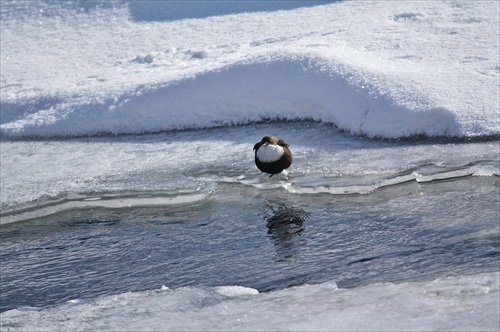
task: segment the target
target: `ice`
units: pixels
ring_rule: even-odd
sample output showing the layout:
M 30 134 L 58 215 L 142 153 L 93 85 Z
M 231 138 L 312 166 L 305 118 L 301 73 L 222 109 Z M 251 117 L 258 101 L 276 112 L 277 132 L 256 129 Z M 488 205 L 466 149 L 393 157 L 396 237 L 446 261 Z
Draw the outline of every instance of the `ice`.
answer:
M 1 133 L 4 137 L 63 136 L 155 132 L 169 130 L 243 124 L 270 119 L 311 119 L 333 124 L 352 133 L 393 138 L 418 135 L 437 136 L 490 136 L 500 134 L 498 78 L 499 29 L 498 2 L 409 2 L 397 3 L 371 2 L 343 2 L 312 6 L 308 1 L 277 5 L 279 10 L 269 11 L 264 3 L 242 4 L 222 2 L 201 16 L 200 6 L 194 19 L 185 19 L 190 3 L 182 10 L 153 2 L 113 2 L 105 6 L 85 5 L 81 2 L 57 4 L 41 1 L 28 5 L 11 1 L 2 3 L 1 44 Z
M 141 206 L 189 202 L 208 199 L 212 191 L 217 189 L 217 183 L 234 183 L 266 190 L 282 189 L 292 194 L 368 194 L 380 188 L 411 181 L 426 182 L 472 175 L 481 176 L 494 176 L 499 173 L 498 154 L 500 147 L 499 142 L 483 142 L 464 144 L 418 144 L 364 140 L 341 134 L 324 125 L 298 122 L 267 124 L 137 136 L 80 138 L 68 140 L 32 141 L 14 141 L 2 142 L 1 184 L 2 222 L 26 219 L 27 216 L 40 216 L 41 212 L 49 214 L 75 207 L 90 206 Z M 271 131 L 280 137 L 286 137 L 295 157 L 287 177 L 269 177 L 260 173 L 254 164 L 253 145 Z M 83 201 L 84 198 L 104 197 L 102 201 Z M 12 207 L 16 210 L 13 216 L 5 216 Z M 138 194 L 148 194 L 150 198 L 141 198 Z M 38 211 L 32 210 L 32 204 Z
M 27 220 L 48 216 L 65 211 L 82 209 L 97 208 L 120 209 L 128 207 L 145 207 L 183 205 L 191 204 L 205 200 L 216 187 L 213 183 L 207 188 L 199 188 L 196 190 L 177 190 L 166 193 L 156 192 L 152 193 L 114 194 L 110 194 L 94 196 L 73 194 L 63 198 L 48 200 L 44 202 L 38 202 L 23 209 L 16 209 L 3 214 L 0 220 L 0 225 L 18 221 Z
M 222 286 L 215 288 L 215 289 L 219 294 L 230 297 L 242 296 L 243 295 L 252 295 L 259 294 L 259 292 L 255 289 L 239 286 Z
M 376 284 L 350 289 L 338 288 L 334 281 L 315 285 L 305 285 L 268 293 L 259 293 L 249 288 L 230 286 L 206 289 L 193 287 L 172 290 L 165 286 L 160 290 L 135 293 L 127 293 L 85 301 L 72 300 L 65 304 L 50 308 L 20 308 L 0 314 L 2 331 L 60 331 L 75 330 L 126 331 L 147 330 L 154 331 L 175 330 L 179 331 L 206 330 L 241 331 L 378 331 L 382 330 L 413 331 L 497 331 L 500 326 L 498 313 L 499 303 L 499 273 L 486 273 L 477 275 L 441 278 L 433 281 L 395 284 L 391 283 Z

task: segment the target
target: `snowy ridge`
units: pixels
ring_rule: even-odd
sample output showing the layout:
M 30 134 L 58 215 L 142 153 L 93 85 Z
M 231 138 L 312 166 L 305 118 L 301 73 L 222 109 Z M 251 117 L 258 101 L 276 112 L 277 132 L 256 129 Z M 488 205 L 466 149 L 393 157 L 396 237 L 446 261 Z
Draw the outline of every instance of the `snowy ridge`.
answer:
M 68 4 L 16 16 L 11 3 L 3 3 L 2 42 L 2 96 L 0 132 L 3 137 L 64 136 L 140 133 L 246 124 L 271 119 L 293 120 L 308 119 L 329 123 L 354 134 L 394 138 L 418 135 L 463 137 L 496 136 L 500 134 L 498 78 L 499 72 L 499 39 L 498 2 L 467 3 L 425 2 L 395 4 L 389 8 L 380 2 L 345 3 L 260 13 L 246 13 L 190 19 L 146 22 L 133 19 L 142 5 L 115 4 L 82 12 Z M 146 2 L 143 9 L 152 14 L 155 8 Z
M 20 119 L 3 124 L 2 131 L 6 136 L 69 136 L 155 132 L 182 129 L 193 129 L 245 124 L 267 120 L 311 120 L 331 123 L 354 134 L 395 138 L 423 134 L 430 136 L 458 136 L 462 134 L 453 113 L 443 108 L 433 107 L 424 95 L 416 95 L 410 99 L 411 92 L 402 90 L 397 92 L 405 96 L 405 100 L 382 94 L 374 84 L 353 79 L 351 73 L 344 74 L 321 67 L 321 60 L 292 56 L 273 56 L 276 60 L 261 61 L 257 59 L 244 63 L 239 63 L 179 81 L 139 88 L 115 98 L 87 104 L 78 100 L 64 100 L 48 104 L 50 108 L 39 110 L 35 107 L 31 107 L 35 112 Z M 482 132 L 493 134 L 486 128 L 482 128 Z

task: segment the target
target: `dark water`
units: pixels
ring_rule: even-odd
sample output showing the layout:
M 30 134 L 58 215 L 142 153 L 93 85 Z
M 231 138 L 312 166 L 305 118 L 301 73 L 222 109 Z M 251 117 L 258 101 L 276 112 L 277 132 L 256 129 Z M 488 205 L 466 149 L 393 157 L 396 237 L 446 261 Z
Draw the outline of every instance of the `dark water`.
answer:
M 367 195 L 305 195 L 291 194 L 279 189 L 261 190 L 239 184 L 218 184 L 217 189 L 205 200 L 194 204 L 163 207 L 107 209 L 101 208 L 71 210 L 42 218 L 2 226 L 0 233 L 1 239 L 1 311 L 24 306 L 47 306 L 73 299 L 94 298 L 101 295 L 160 288 L 163 284 L 171 288 L 193 285 L 241 285 L 267 291 L 298 285 L 333 280 L 341 287 L 355 287 L 377 282 L 396 282 L 429 280 L 437 277 L 479 273 L 500 270 L 499 208 L 500 204 L 499 176 L 465 178 L 421 184 L 411 182 L 381 189 Z

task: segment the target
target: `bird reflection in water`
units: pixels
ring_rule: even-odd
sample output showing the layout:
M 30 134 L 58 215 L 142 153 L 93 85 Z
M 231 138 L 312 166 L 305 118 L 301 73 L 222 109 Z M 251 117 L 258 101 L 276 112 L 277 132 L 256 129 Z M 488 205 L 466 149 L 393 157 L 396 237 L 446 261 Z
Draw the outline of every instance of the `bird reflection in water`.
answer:
M 304 210 L 281 203 L 270 203 L 269 208 L 273 214 L 267 220 L 266 218 L 269 237 L 274 240 L 274 242 L 277 254 L 277 261 L 285 261 L 291 259 L 298 253 L 298 249 L 306 244 L 306 240 L 300 237 L 305 229 L 303 225 L 304 222 L 309 216 Z

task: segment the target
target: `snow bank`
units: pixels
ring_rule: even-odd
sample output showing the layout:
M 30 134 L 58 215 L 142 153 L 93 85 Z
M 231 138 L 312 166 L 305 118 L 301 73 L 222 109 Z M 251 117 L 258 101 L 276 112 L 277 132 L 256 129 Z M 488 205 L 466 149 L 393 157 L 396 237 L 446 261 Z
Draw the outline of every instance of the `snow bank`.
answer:
M 334 71 L 324 71 L 316 65 L 311 65 L 311 58 L 296 59 L 284 57 L 280 59 L 262 62 L 253 59 L 250 63 L 235 64 L 219 70 L 201 74 L 193 78 L 125 93 L 118 98 L 99 103 L 69 105 L 65 103 L 52 105 L 50 109 L 41 111 L 4 125 L 2 130 L 13 135 L 19 133 L 40 136 L 61 135 L 65 136 L 108 133 L 112 134 L 154 132 L 178 129 L 204 128 L 217 126 L 238 125 L 275 119 L 293 120 L 308 119 L 333 123 L 356 134 L 393 137 L 408 136 L 419 134 L 456 136 L 461 134 L 454 115 L 445 109 L 432 107 L 423 95 L 415 97 L 422 104 L 411 108 L 386 95 L 381 95 L 377 88 L 368 82 L 359 87 L 351 84 L 346 77 Z
M 127 2 L 81 9 L 79 3 L 47 6 L 41 1 L 32 9 L 14 10 L 20 3 L 2 2 L 1 135 L 5 137 L 54 136 L 136 133 L 244 124 L 273 119 L 310 119 L 331 123 L 354 134 L 395 138 L 416 135 L 439 136 L 488 136 L 500 134 L 499 101 L 499 35 L 498 2 L 416 2 L 412 3 L 362 2 L 347 2 L 287 10 L 252 12 L 260 8 L 224 11 L 220 4 L 219 16 L 202 15 L 199 19 L 183 19 L 180 11 L 177 17 L 161 15 L 161 8 L 147 3 Z

